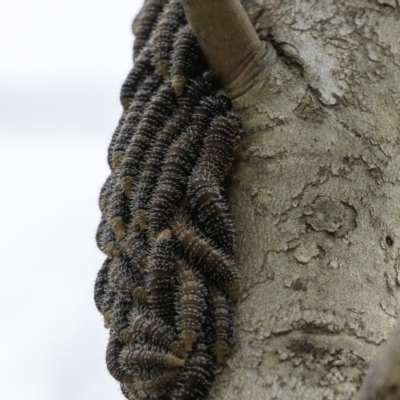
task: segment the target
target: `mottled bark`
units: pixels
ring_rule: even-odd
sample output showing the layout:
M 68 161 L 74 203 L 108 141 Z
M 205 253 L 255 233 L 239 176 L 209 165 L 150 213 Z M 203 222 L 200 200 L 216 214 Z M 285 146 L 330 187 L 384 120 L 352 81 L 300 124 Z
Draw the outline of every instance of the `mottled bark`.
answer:
M 394 325 L 399 308 L 400 290 L 400 138 L 400 2 L 393 0 L 322 0 L 249 0 L 242 2 L 252 21 L 270 42 L 263 68 L 253 82 L 251 89 L 243 93 L 232 90 L 235 109 L 241 113 L 246 131 L 248 161 L 241 161 L 231 174 L 229 193 L 239 240 L 236 256 L 242 276 L 242 298 L 238 308 L 236 345 L 212 388 L 210 400 L 353 399 L 369 366 Z

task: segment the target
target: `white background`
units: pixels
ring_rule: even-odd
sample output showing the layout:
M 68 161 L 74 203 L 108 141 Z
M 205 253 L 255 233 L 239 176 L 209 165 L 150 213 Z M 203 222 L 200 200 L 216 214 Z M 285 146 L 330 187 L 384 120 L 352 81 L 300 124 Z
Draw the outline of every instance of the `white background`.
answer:
M 93 284 L 104 257 L 97 249 L 94 238 L 100 217 L 97 200 L 101 186 L 107 176 L 106 149 L 121 112 L 118 90 L 132 65 L 132 44 L 131 23 L 143 0 L 12 0 L 2 4 L 0 18 L 0 301 L 0 397 L 7 400 L 114 400 L 123 398 L 118 385 L 108 374 L 104 360 L 107 332 L 93 302 Z

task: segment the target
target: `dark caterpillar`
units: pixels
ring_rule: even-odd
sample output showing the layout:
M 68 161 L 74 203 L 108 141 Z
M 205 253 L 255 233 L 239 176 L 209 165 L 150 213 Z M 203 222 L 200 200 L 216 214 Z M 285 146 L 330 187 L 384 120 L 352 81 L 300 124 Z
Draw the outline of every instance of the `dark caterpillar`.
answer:
M 240 289 L 239 277 L 233 262 L 221 252 L 214 248 L 210 242 L 200 236 L 196 231 L 192 229 L 185 223 L 178 219 L 173 222 L 173 233 L 184 251 L 185 250 L 189 257 L 200 262 L 204 272 L 210 276 L 216 284 L 225 290 L 230 296 L 233 302 L 237 303 L 239 299 Z
M 107 157 L 111 172 L 101 190 L 99 202 L 102 218 L 96 236 L 97 245 L 108 257 L 97 276 L 94 295 L 96 306 L 104 318 L 104 326 L 111 329 L 106 355 L 107 367 L 111 375 L 120 382 L 123 394 L 130 400 L 204 400 L 213 382 L 216 365 L 223 364 L 233 344 L 234 305 L 239 300 L 240 288 L 239 275 L 232 258 L 235 237 L 223 183 L 233 163 L 233 154 L 242 132 L 239 117 L 232 113 L 230 100 L 221 89 L 221 84 L 214 72 L 210 71 L 196 39 L 187 23 L 179 0 L 146 0 L 144 7 L 132 26 L 136 36 L 134 48 L 136 62 L 123 85 L 120 96 L 124 111 L 111 140 Z
M 178 139 L 173 144 L 170 148 L 166 157 L 154 196 L 150 206 L 149 219 L 149 230 L 151 238 L 154 239 L 164 230 L 170 226 L 174 214 L 178 208 L 185 194 L 188 180 L 188 176 L 198 156 L 206 133 L 214 117 L 226 111 L 226 105 L 229 101 L 224 93 L 220 93 L 218 96 L 205 98 L 196 109 L 194 115 L 192 123 Z
M 228 301 L 226 297 L 221 291 L 214 287 L 210 289 L 209 296 L 214 322 L 215 341 L 213 346 L 217 364 L 223 364 L 228 353 L 232 339 L 233 319 L 232 310 L 230 309 Z
M 141 167 L 145 155 L 153 138 L 159 129 L 162 128 L 165 122 L 171 115 L 176 101 L 176 97 L 171 85 L 167 83 L 163 85 L 152 99 L 149 106 L 143 116 L 133 136 L 125 153 L 125 155 L 121 164 L 120 181 L 125 194 L 130 197 Z
M 174 114 L 157 136 L 145 162 L 136 193 L 132 204 L 133 208 L 131 211 L 135 217 L 137 222 L 143 229 L 147 228 L 148 203 L 153 193 L 154 188 L 160 173 L 160 166 L 164 161 L 168 150 L 171 145 L 183 131 L 192 121 L 193 112 L 200 99 L 218 89 L 219 83 L 214 74 L 205 74 L 204 78 L 199 78 L 190 82 L 187 86 L 184 94 L 178 100 L 178 106 Z
M 131 103 L 135 95 L 139 85 L 142 80 L 150 73 L 154 70 L 152 63 L 152 52 L 150 48 L 145 48 L 140 56 L 136 61 L 134 66 L 131 70 L 122 86 L 120 94 L 120 100 L 123 107 L 124 111 L 128 110 Z
M 158 73 L 165 78 L 168 78 L 170 66 L 169 62 L 176 32 L 177 32 L 180 26 L 184 24 L 185 20 L 184 12 L 181 4 L 179 0 L 171 0 L 162 13 L 156 28 L 154 40 L 154 62 Z
M 240 121 L 236 114 L 230 112 L 226 117 L 222 116 L 215 119 L 212 124 L 210 130 L 207 135 L 200 159 L 194 169 L 190 179 L 189 188 L 189 195 L 191 199 L 193 209 L 196 209 L 198 213 L 197 217 L 206 233 L 208 237 L 218 244 L 221 248 L 229 254 L 233 254 L 235 238 L 235 234 L 232 221 L 227 209 L 225 202 L 221 195 L 221 185 L 232 165 L 232 154 L 234 146 L 240 138 L 240 134 L 241 126 Z
M 145 109 L 154 93 L 162 83 L 161 77 L 157 74 L 150 74 L 140 85 L 127 112 L 125 114 L 122 125 L 117 133 L 116 130 L 116 137 L 112 137 L 113 146 L 108 150 L 112 152 L 111 156 L 113 170 L 119 169 L 126 150 Z
M 169 326 L 174 326 L 176 312 L 174 306 L 174 287 L 173 276 L 174 260 L 173 256 L 174 252 L 174 244 L 172 240 L 172 235 L 171 231 L 167 229 L 161 233 L 153 245 L 150 257 L 148 280 L 148 284 L 150 293 L 150 300 L 154 314 L 164 320 Z
M 178 305 L 178 324 L 181 341 L 184 343 L 186 351 L 190 352 L 199 334 L 204 317 L 205 303 L 205 290 L 203 282 L 199 278 L 191 269 L 187 263 L 178 257 L 175 266 L 175 271 L 178 277 L 179 286 Z
M 168 1 L 166 0 L 146 0 L 143 6 L 141 11 L 135 19 L 132 25 L 132 30 L 135 36 L 134 47 L 133 46 L 135 60 L 139 56 L 141 51 L 146 45 L 151 35 L 152 31 L 163 8 Z
M 181 96 L 188 79 L 194 77 L 207 66 L 206 61 L 196 38 L 191 30 L 190 26 L 186 25 L 180 29 L 174 42 L 171 63 L 172 85 L 177 96 Z

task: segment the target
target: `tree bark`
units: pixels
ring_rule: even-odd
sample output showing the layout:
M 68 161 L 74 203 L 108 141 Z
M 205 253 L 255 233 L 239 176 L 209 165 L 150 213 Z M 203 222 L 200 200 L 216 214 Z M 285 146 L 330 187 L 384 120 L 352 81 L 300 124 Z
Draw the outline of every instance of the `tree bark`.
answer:
M 269 49 L 264 68 L 246 91 L 232 91 L 235 109 L 240 112 L 246 132 L 248 160 L 238 163 L 231 175 L 229 190 L 230 202 L 239 240 L 237 260 L 242 277 L 242 298 L 237 311 L 236 344 L 224 368 L 219 373 L 208 398 L 214 400 L 353 399 L 370 364 L 395 323 L 399 308 L 400 262 L 400 150 L 400 2 L 393 0 L 320 0 L 251 0 L 241 2 L 259 32 L 268 33 Z

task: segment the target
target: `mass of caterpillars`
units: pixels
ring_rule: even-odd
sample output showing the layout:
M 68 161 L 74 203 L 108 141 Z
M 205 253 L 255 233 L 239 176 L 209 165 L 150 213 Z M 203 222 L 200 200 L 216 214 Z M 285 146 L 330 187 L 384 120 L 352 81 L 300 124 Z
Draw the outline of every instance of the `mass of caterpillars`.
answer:
M 187 22 L 180 1 L 147 0 L 132 27 L 136 36 L 134 47 L 134 65 L 121 89 L 122 114 L 108 150 L 108 160 L 111 172 L 101 191 L 99 201 L 102 217 L 96 237 L 98 246 L 108 256 L 98 274 L 95 285 L 95 303 L 111 333 L 105 357 L 111 375 L 120 382 L 123 395 L 130 400 L 174 400 L 205 399 L 213 380 L 216 366 L 224 364 L 233 342 L 234 310 L 240 295 L 239 276 L 233 260 L 235 234 L 228 208 L 224 184 L 233 163 L 234 150 L 240 145 L 241 125 L 239 117 L 231 111 L 230 99 L 221 89 L 219 79 L 208 67 L 200 48 Z

